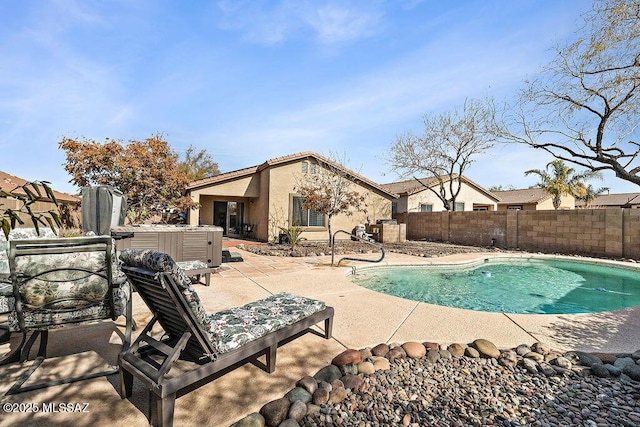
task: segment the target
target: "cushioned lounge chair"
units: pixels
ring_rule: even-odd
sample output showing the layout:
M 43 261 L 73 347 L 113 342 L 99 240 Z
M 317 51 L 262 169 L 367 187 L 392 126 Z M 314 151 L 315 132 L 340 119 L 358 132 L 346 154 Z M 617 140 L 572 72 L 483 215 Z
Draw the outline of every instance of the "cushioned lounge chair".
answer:
M 13 297 L 9 307 L 8 318 L 8 331 L 22 334 L 20 342 L 0 363 L 0 365 L 17 362 L 25 363 L 29 358 L 30 349 L 39 336 L 40 342 L 37 355 L 32 365 L 5 394 L 14 394 L 46 387 L 117 373 L 118 369 L 114 368 L 100 372 L 22 387 L 31 375 L 45 359 L 50 329 L 66 325 L 117 319 L 121 315 L 126 315 L 126 331 L 123 338 L 124 349 L 128 347 L 133 326 L 130 287 L 124 276 L 119 280 L 114 280 L 115 261 L 111 236 L 41 239 L 17 239 L 9 241 L 9 265 Z
M 123 398 L 131 396 L 134 377 L 138 379 L 151 391 L 151 408 L 150 421 L 152 425 L 172 426 L 175 398 L 181 396 L 248 362 L 252 363 L 270 373 L 274 371 L 277 346 L 296 338 L 309 330 L 311 326 L 324 321 L 324 337 L 330 339 L 333 317 L 333 308 L 325 306 L 324 302 L 286 293 L 278 294 L 240 307 L 208 315 L 187 276 L 168 255 L 150 250 L 126 249 L 121 253 L 122 269 L 135 289 L 153 313 L 153 318 L 126 352 L 120 354 L 121 382 L 121 394 Z M 152 337 L 152 330 L 156 324 L 161 326 L 164 334 L 161 340 Z M 262 355 L 266 355 L 266 364 L 257 360 Z M 187 369 L 177 365 L 190 365 Z

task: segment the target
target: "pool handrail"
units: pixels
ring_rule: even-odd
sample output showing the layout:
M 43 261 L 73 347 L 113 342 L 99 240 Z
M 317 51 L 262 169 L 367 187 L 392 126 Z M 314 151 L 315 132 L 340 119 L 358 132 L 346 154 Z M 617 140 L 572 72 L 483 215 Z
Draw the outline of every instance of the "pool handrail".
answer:
M 383 245 L 373 242 L 369 240 L 348 232 L 344 230 L 338 230 L 333 234 L 331 248 L 331 265 L 334 266 L 335 242 L 335 236 L 339 233 L 343 233 L 349 235 L 352 239 L 354 238 L 364 243 L 370 244 L 375 247 L 381 251 L 381 257 L 375 260 L 359 258 L 351 257 L 344 257 L 340 259 L 336 265 L 337 267 L 342 261 L 346 260 L 359 261 L 374 263 L 380 262 L 385 258 L 385 253 Z

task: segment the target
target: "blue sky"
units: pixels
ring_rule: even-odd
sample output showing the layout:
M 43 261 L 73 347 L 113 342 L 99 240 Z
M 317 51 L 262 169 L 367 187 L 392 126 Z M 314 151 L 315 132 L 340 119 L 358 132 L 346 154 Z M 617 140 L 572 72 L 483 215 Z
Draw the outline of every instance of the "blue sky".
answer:
M 59 191 L 76 192 L 62 166 L 66 158 L 57 146 L 63 136 L 92 138 L 143 139 L 159 131 L 180 154 L 190 145 L 206 149 L 225 172 L 261 163 L 268 158 L 309 150 L 348 158 L 347 166 L 382 184 L 399 179 L 384 160 L 397 135 L 410 131 L 420 133 L 423 114 L 436 114 L 462 105 L 465 99 L 492 96 L 499 101 L 514 95 L 526 77 L 533 75 L 553 56 L 551 48 L 571 35 L 590 4 L 587 0 L 514 0 L 282 1 L 128 1 L 21 0 L 0 2 L 0 170 L 31 180 L 49 180 Z M 525 188 L 537 181 L 522 174 L 526 169 L 541 168 L 552 158 L 525 147 L 502 146 L 477 159 L 466 175 L 483 186 L 508 185 Z M 616 192 L 637 191 L 637 187 L 608 175 L 604 184 Z

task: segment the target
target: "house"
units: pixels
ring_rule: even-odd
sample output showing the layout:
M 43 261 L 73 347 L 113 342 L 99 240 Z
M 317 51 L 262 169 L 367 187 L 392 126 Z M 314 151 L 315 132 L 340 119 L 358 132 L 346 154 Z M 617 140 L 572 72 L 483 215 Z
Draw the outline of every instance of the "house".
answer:
M 440 188 L 439 180 L 435 177 L 421 178 L 419 183 L 416 179 L 383 184 L 384 188 L 391 192 L 397 193 L 400 197 L 394 202 L 393 213 L 418 212 L 433 212 L 445 210 L 443 203 L 433 191 L 439 192 Z M 469 179 L 463 176 L 459 178 L 461 188 L 456 200 L 454 210 L 461 211 L 487 210 L 491 211 L 496 210 L 498 199 L 495 195 Z M 449 196 L 449 175 L 440 177 L 445 183 L 445 189 Z M 457 186 L 457 182 L 453 182 L 454 190 Z
M 53 190 L 55 196 L 58 203 L 58 208 L 50 199 L 46 198 L 45 190 L 41 188 L 41 192 L 44 198 L 42 201 L 35 202 L 31 207 L 35 212 L 45 212 L 51 210 L 58 210 L 62 216 L 61 208 L 68 208 L 67 212 L 77 210 L 80 200 L 78 197 L 61 192 Z M 22 178 L 0 171 L 0 190 L 15 193 L 21 195 L 25 195 L 24 191 L 20 188 L 15 188 L 30 182 Z M 0 195 L 0 204 L 3 210 L 7 208 L 19 210 L 23 204 L 17 199 L 11 198 Z M 27 222 L 28 216 L 25 214 L 20 214 L 20 217 L 25 220 L 26 226 L 31 226 L 30 220 Z
M 583 208 L 633 208 L 635 209 L 640 208 L 640 193 L 620 193 L 616 194 L 611 194 L 601 195 L 597 197 L 586 206 L 585 201 L 580 201 L 576 202 L 576 207 Z
M 303 237 L 310 240 L 328 240 L 328 223 L 325 215 L 302 208 L 302 198 L 295 191 L 296 180 L 304 174 L 326 173 L 332 169 L 340 172 L 353 183 L 353 190 L 366 197 L 367 213 L 354 212 L 352 216 L 340 215 L 333 217 L 331 222 L 332 232 L 339 230 L 352 231 L 355 226 L 380 219 L 391 218 L 392 201 L 397 195 L 374 182 L 314 152 L 303 152 L 266 160 L 262 164 L 206 178 L 190 183 L 187 187 L 187 192 L 200 207 L 188 212 L 188 223 L 192 225 L 215 225 L 223 227 L 225 235 L 238 236 L 249 232 L 251 236 L 262 241 L 276 240 L 281 231 L 279 227 L 287 228 L 292 225 L 299 225 L 304 228 Z
M 553 196 L 544 189 L 539 187 L 509 190 L 503 191 L 494 191 L 493 193 L 500 199 L 498 203 L 498 210 L 554 210 L 553 201 Z M 561 198 L 561 204 L 559 209 L 574 209 L 576 205 L 575 198 L 570 195 L 563 195 Z

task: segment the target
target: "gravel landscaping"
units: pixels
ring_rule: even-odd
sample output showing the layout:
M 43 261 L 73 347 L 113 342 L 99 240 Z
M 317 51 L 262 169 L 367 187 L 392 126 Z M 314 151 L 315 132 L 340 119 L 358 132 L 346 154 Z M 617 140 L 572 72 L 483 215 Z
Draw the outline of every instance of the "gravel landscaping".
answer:
M 570 425 L 596 427 L 623 426 L 640 426 L 640 350 L 631 354 L 556 352 L 541 343 L 500 350 L 487 340 L 477 340 L 472 343 L 443 345 L 431 343 L 380 344 L 373 348 L 347 350 L 314 375 L 300 379 L 283 398 L 265 404 L 260 411 L 237 422 L 233 427 L 294 427 L 298 426 L 319 427 L 347 426 L 362 427 L 395 426 L 412 427 L 427 426 L 532 426 L 557 427 Z M 424 241 L 409 241 L 402 243 L 384 245 L 386 251 L 422 257 L 436 257 L 460 253 L 502 251 L 498 248 L 466 246 Z M 265 256 L 323 256 L 331 253 L 327 243 L 304 241 L 292 251 L 289 245 L 269 244 L 248 245 L 242 249 Z M 378 253 L 369 245 L 351 241 L 339 241 L 335 255 Z
M 424 241 L 408 241 L 401 243 L 390 243 L 384 244 L 385 251 L 423 257 L 435 257 L 461 253 L 483 252 L 490 251 L 500 251 L 496 248 L 467 246 L 444 243 Z M 319 242 L 303 241 L 292 250 L 290 245 L 270 243 L 264 243 L 248 245 L 238 245 L 239 248 L 256 254 L 270 256 L 299 257 L 331 255 L 331 250 L 327 242 Z M 336 255 L 347 255 L 356 254 L 379 253 L 380 251 L 368 244 L 346 240 L 336 241 Z
M 640 352 L 625 354 L 571 352 L 561 353 L 554 351 L 544 344 L 521 345 L 514 349 L 500 350 L 490 341 L 479 339 L 468 345 L 409 342 L 402 344 L 382 344 L 362 350 L 349 349 L 336 356 L 330 364 L 311 376 L 302 377 L 284 397 L 265 404 L 260 410 L 235 423 L 232 427 L 331 427 L 335 426 L 364 427 L 399 426 L 408 427 L 435 426 L 539 426 L 543 427 L 578 426 L 640 426 Z

